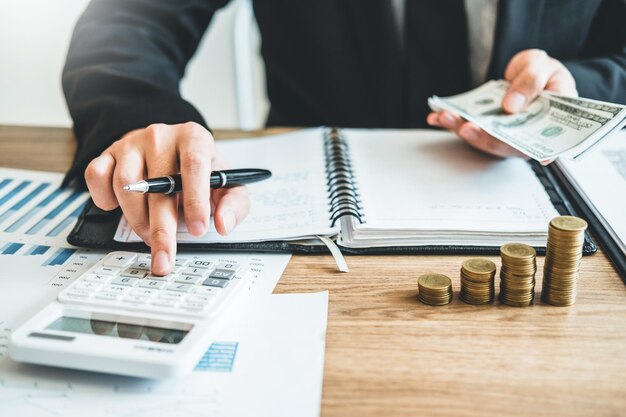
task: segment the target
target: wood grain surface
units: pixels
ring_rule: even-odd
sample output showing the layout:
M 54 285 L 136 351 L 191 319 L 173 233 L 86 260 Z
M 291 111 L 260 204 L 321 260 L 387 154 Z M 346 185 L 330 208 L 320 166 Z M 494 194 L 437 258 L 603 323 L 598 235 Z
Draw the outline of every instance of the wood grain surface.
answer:
M 464 256 L 349 256 L 350 274 L 338 273 L 330 256 L 294 256 L 275 290 L 281 293 L 329 290 L 330 298 L 322 406 L 322 416 L 531 416 L 626 416 L 626 287 L 602 251 L 582 262 L 577 304 L 571 307 L 552 307 L 538 301 L 542 274 L 537 277 L 537 304 L 523 309 L 499 305 L 471 306 L 458 301 L 459 269 Z M 70 129 L 17 127 L 0 127 L 0 166 L 60 171 L 69 168 L 74 147 Z M 444 273 L 452 278 L 455 294 L 452 304 L 441 307 L 426 306 L 416 300 L 416 277 L 428 271 Z M 252 136 L 238 132 L 216 132 L 217 137 Z M 540 271 L 544 260 L 541 256 L 538 260 Z M 499 258 L 490 257 L 499 266 Z

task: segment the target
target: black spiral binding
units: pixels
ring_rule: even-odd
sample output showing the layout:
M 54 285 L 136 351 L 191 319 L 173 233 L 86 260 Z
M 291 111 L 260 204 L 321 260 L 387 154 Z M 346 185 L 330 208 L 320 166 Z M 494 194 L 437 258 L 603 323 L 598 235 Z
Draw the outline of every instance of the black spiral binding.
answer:
M 358 187 L 354 178 L 349 154 L 350 156 L 348 145 L 338 129 L 334 128 L 330 128 L 324 131 L 324 147 L 326 164 L 327 184 L 327 189 L 329 198 L 331 227 L 342 217 L 347 216 L 352 216 L 358 220 L 360 224 L 364 223 L 364 219 Z

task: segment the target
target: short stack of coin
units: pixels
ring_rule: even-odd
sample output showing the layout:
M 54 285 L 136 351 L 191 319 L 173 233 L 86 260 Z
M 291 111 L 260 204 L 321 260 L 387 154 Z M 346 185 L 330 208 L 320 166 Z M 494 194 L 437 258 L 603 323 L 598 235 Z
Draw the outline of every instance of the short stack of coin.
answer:
M 422 274 L 418 279 L 418 299 L 422 302 L 429 305 L 438 306 L 448 304 L 452 298 L 452 283 L 449 277 L 441 274 L 433 273 Z
M 532 247 L 525 244 L 517 243 L 509 243 L 502 246 L 500 249 L 502 264 L 500 271 L 500 302 L 510 306 L 520 307 L 529 306 L 534 301 L 535 274 L 537 269 L 536 264 L 536 252 Z
M 584 233 L 588 224 L 581 218 L 570 216 L 560 216 L 551 220 L 549 227 L 542 290 L 542 301 L 555 306 L 566 306 L 573 305 L 576 299 L 578 275 L 584 241 Z
M 463 262 L 461 269 L 461 288 L 460 297 L 462 301 L 471 304 L 485 304 L 493 302 L 495 291 L 495 286 L 494 279 L 496 270 L 496 266 L 492 261 L 482 258 L 472 258 Z

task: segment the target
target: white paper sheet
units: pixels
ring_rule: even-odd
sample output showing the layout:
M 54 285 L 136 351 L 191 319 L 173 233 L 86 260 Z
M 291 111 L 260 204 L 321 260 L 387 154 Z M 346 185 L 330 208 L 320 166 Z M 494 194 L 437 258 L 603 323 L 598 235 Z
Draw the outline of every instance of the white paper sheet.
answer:
M 557 163 L 568 179 L 594 212 L 612 238 L 619 246 L 626 257 L 626 131 L 622 131 L 613 134 L 602 142 L 599 146 L 591 151 L 582 158 L 576 161 L 558 160 Z

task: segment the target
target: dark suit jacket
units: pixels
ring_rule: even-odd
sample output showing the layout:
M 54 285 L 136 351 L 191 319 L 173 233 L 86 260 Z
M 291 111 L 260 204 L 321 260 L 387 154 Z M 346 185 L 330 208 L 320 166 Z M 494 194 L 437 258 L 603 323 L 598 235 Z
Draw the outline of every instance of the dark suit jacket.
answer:
M 433 65 L 457 52 L 446 53 L 453 45 L 447 45 L 440 55 L 421 56 L 408 40 L 403 53 L 399 47 L 389 0 L 254 0 L 254 9 L 261 35 L 271 109 L 267 121 L 268 125 L 314 126 L 319 125 L 374 127 L 423 127 L 428 110 L 426 100 L 429 95 L 450 95 L 469 89 L 469 67 L 466 60 L 457 65 Z M 213 15 L 227 0 L 93 0 L 76 25 L 63 74 L 63 85 L 79 146 L 74 165 L 67 177 L 80 176 L 89 161 L 125 133 L 156 122 L 167 123 L 194 121 L 207 126 L 201 114 L 179 95 L 179 82 Z M 626 0 L 500 0 L 494 48 L 487 78 L 502 78 L 507 63 L 514 54 L 527 48 L 539 48 L 563 62 L 574 75 L 581 96 L 626 104 Z M 440 32 L 431 42 L 438 42 L 446 37 L 449 29 L 440 24 Z M 416 16 L 415 24 L 432 24 L 427 16 Z M 433 0 L 443 4 L 454 0 Z

